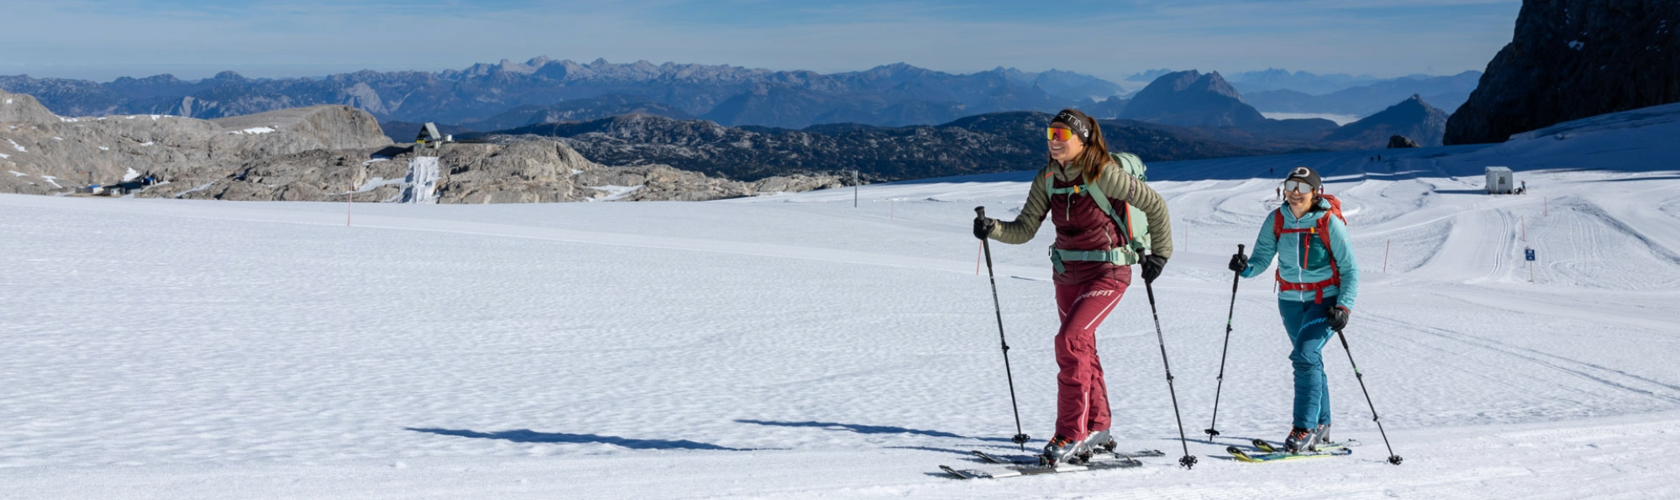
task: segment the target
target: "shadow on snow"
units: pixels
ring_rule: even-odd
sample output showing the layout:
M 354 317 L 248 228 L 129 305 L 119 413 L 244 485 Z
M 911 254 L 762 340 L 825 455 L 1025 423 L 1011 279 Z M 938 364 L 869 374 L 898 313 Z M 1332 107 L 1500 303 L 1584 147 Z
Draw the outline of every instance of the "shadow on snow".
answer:
M 910 434 L 926 436 L 977 440 L 982 441 L 1010 442 L 1009 438 L 982 438 L 965 436 L 946 432 L 886 426 L 876 426 L 812 421 L 800 422 L 767 421 L 740 419 L 735 422 L 769 426 L 792 427 L 807 427 L 822 428 L 826 430 L 844 430 L 862 434 Z
M 731 448 L 716 445 L 685 440 L 664 440 L 636 439 L 588 434 L 554 433 L 547 433 L 528 430 L 516 430 L 493 432 L 488 433 L 475 431 L 432 428 L 404 428 L 411 431 L 451 436 L 484 439 L 497 439 L 523 443 L 603 443 L 633 449 L 671 450 L 677 449 L 698 450 L 748 451 L 748 449 Z

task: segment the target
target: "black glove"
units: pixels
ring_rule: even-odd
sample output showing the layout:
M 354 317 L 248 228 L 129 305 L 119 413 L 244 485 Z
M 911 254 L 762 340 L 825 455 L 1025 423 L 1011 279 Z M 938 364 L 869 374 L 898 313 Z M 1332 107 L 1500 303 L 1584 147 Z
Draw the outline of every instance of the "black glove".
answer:
M 998 222 L 994 219 L 982 217 L 976 217 L 974 221 L 973 234 L 979 239 L 985 240 Z
M 1337 306 L 1331 310 L 1327 322 L 1331 329 L 1339 333 L 1345 328 L 1348 322 L 1351 312 L 1347 307 Z
M 1167 263 L 1167 258 L 1154 255 L 1148 255 L 1142 258 L 1142 275 L 1147 285 L 1152 282 L 1161 275 L 1162 269 Z
M 1247 256 L 1241 253 L 1235 253 L 1229 262 L 1228 269 L 1234 272 L 1244 272 L 1248 266 L 1248 260 Z

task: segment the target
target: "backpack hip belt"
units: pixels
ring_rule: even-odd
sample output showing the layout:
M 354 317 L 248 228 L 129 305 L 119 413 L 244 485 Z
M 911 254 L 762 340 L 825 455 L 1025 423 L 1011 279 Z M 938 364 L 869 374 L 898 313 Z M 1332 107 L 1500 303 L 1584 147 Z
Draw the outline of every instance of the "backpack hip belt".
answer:
M 1064 262 L 1085 261 L 1106 262 L 1121 266 L 1133 265 L 1140 260 L 1143 250 L 1149 247 L 1147 216 L 1128 203 L 1122 203 L 1126 214 L 1121 216 L 1095 182 L 1090 182 L 1066 188 L 1053 187 L 1053 173 L 1047 173 L 1041 182 L 1048 195 L 1065 194 L 1088 195 L 1114 223 L 1122 240 L 1117 247 L 1104 250 L 1064 250 L 1051 245 L 1049 253 L 1057 275 L 1065 273 Z
M 1057 275 L 1065 273 L 1064 262 L 1086 261 L 1107 262 L 1122 266 L 1135 264 L 1139 259 L 1136 253 L 1124 247 L 1119 247 L 1107 250 L 1092 250 L 1082 251 L 1064 250 L 1051 246 L 1050 251 L 1050 256 Z

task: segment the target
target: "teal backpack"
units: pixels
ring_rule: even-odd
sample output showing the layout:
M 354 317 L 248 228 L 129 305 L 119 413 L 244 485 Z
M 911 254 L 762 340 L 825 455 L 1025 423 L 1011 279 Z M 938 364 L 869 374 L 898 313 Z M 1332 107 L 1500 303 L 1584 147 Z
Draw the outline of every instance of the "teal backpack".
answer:
M 1108 262 L 1122 266 L 1132 265 L 1140 261 L 1144 251 L 1150 247 L 1147 216 L 1140 210 L 1124 202 L 1124 212 L 1117 211 L 1096 183 L 1086 183 L 1066 188 L 1054 188 L 1054 172 L 1048 172 L 1041 180 L 1041 184 L 1048 195 L 1068 194 L 1089 196 L 1105 214 L 1114 221 L 1123 239 L 1120 246 L 1109 250 L 1093 250 L 1083 251 L 1067 250 L 1051 247 L 1050 256 L 1057 274 L 1065 273 L 1064 261 L 1087 261 Z M 1120 166 L 1122 171 L 1142 181 L 1146 181 L 1146 167 L 1136 155 L 1129 153 L 1110 153 L 1111 159 Z

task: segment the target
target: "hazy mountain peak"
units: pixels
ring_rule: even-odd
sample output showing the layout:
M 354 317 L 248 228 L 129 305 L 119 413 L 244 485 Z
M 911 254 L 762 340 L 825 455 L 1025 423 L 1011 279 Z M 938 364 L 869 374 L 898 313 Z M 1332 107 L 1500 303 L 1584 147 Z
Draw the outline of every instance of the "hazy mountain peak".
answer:
M 1430 105 L 1420 95 L 1414 94 L 1408 98 L 1382 111 L 1342 127 L 1327 136 L 1328 141 L 1358 141 L 1369 147 L 1380 147 L 1389 142 L 1392 135 L 1401 135 L 1423 146 L 1437 146 L 1442 145 L 1448 114 Z
M 142 78 L 122 77 L 117 78 L 111 83 L 114 85 L 152 85 L 175 84 L 184 83 L 172 74 L 160 74 Z
M 1126 78 L 1127 81 L 1148 82 L 1152 82 L 1156 80 L 1160 77 L 1174 72 L 1170 69 L 1164 68 L 1159 69 L 1152 69 L 1136 73 Z
M 1195 69 L 1164 74 L 1136 94 L 1120 116 L 1126 118 L 1163 123 L 1194 126 L 1242 126 L 1264 122 L 1265 118 L 1252 107 L 1242 102 L 1240 95 L 1218 72 L 1201 73 Z
M 1211 93 L 1240 100 L 1240 94 L 1216 71 L 1204 74 L 1195 69 L 1165 74 L 1139 93 L 1149 92 L 1152 87 L 1158 92 L 1168 89 L 1172 92 Z

